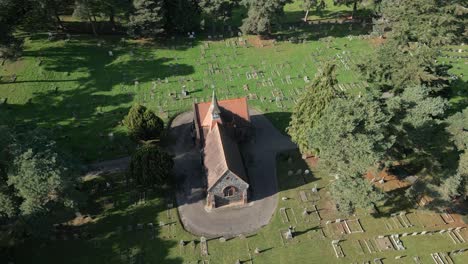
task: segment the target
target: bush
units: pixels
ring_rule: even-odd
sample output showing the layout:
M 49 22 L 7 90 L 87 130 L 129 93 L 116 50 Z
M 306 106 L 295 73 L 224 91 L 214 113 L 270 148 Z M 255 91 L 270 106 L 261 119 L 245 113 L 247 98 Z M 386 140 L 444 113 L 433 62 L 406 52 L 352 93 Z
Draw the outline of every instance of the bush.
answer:
M 136 140 L 142 140 L 146 141 L 149 140 L 158 139 L 162 132 L 164 127 L 164 123 L 162 119 L 149 110 L 144 106 L 136 104 L 129 111 L 128 115 L 124 118 L 123 123 L 127 128 L 131 137 Z
M 135 180 L 138 185 L 149 186 L 153 187 L 155 185 L 161 186 L 166 185 L 170 185 L 171 181 L 170 177 L 173 166 L 173 162 L 172 157 L 157 146 L 149 144 L 145 144 L 132 155 L 128 173 L 128 178 Z

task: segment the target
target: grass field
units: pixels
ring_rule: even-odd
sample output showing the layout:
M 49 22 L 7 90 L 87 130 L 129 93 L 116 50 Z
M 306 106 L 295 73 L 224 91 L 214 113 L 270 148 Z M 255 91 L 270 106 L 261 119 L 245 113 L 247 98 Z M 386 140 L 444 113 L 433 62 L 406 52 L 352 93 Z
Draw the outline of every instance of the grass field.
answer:
M 278 41 L 261 41 L 254 37 L 231 38 L 229 33 L 221 39 L 200 34 L 195 41 L 180 37 L 160 42 L 122 40 L 118 37 L 94 37 L 77 35 L 66 41 L 63 37 L 49 42 L 45 34 L 27 34 L 22 55 L 17 61 L 5 61 L 0 68 L 0 102 L 7 101 L 0 106 L 0 122 L 23 129 L 39 126 L 47 128 L 54 135 L 61 146 L 86 163 L 128 155 L 135 145 L 125 136 L 125 131 L 120 122 L 132 103 L 141 103 L 152 109 L 165 120 L 169 120 L 180 112 L 188 110 L 194 102 L 207 101 L 214 88 L 219 98 L 248 96 L 250 105 L 264 112 L 282 132 L 287 125 L 292 107 L 303 89 L 307 84 L 304 78 L 312 79 L 323 61 L 334 60 L 338 66 L 337 76 L 342 89 L 357 94 L 367 85 L 356 69 L 356 64 L 371 53 L 375 46 L 374 40 L 363 36 L 371 31 L 370 25 L 332 23 L 285 27 L 273 35 Z M 468 92 L 466 75 L 461 79 L 456 81 L 451 95 L 453 110 L 459 110 L 467 105 Z M 310 19 L 340 17 L 351 8 L 346 6 L 334 6 L 330 0 L 323 14 L 310 13 Z M 304 15 L 299 0 L 285 6 L 285 20 L 295 21 Z M 443 58 L 440 59 L 455 66 L 450 72 L 458 75 L 468 72 L 467 59 Z M 458 56 L 468 52 L 466 46 L 450 46 L 444 51 L 445 55 Z M 189 97 L 182 96 L 182 89 L 189 91 Z M 15 76 L 17 81 L 10 82 Z
M 223 41 L 197 41 L 191 46 L 186 39 L 162 44 L 148 44 L 109 38 L 96 39 L 84 36 L 73 36 L 71 40 L 48 41 L 45 35 L 36 34 L 27 38 L 23 55 L 18 61 L 6 63 L 1 69 L 0 98 L 7 98 L 7 105 L 0 108 L 0 121 L 5 123 L 25 127 L 38 125 L 49 129 L 60 137 L 56 139 L 74 154 L 87 162 L 106 159 L 127 154 L 132 145 L 123 134 L 123 130 L 119 123 L 131 104 L 138 102 L 148 106 L 165 119 L 190 108 L 193 102 L 206 101 L 214 88 L 220 98 L 251 96 L 250 104 L 268 113 L 290 112 L 295 99 L 305 85 L 304 77 L 313 78 L 321 61 L 339 56 L 348 64 L 349 70 L 342 65 L 338 71 L 338 77 L 341 83 L 355 83 L 361 87 L 363 83 L 353 69 L 353 63 L 370 49 L 370 44 L 365 40 L 351 40 L 340 36 L 331 44 L 321 41 L 312 41 L 302 44 L 282 42 L 264 47 L 245 46 L 235 39 L 227 39 Z M 184 85 L 191 95 L 186 98 L 181 96 Z M 10 82 L 13 75 L 17 77 L 16 82 Z M 108 51 L 113 51 L 113 56 L 108 56 Z M 248 84 L 248 91 L 242 88 Z M 253 78 L 253 72 L 257 72 L 257 76 Z
M 380 235 L 398 234 L 445 229 L 461 225 L 460 223 L 444 224 L 438 214 L 411 210 L 406 218 L 415 226 L 405 228 L 387 216 L 388 212 L 382 206 L 382 216 L 373 216 L 364 210 L 359 210 L 355 215 L 347 217 L 338 213 L 330 201 L 327 187 L 331 179 L 314 169 L 307 176 L 303 173 L 308 167 L 296 152 L 278 156 L 278 178 L 280 190 L 279 197 L 289 197 L 285 202 L 280 198 L 277 210 L 270 224 L 251 236 L 231 238 L 224 242 L 214 239 L 207 241 L 209 256 L 201 256 L 199 239 L 184 231 L 178 219 L 177 209 L 167 209 L 167 204 L 173 202 L 169 192 L 160 198 L 151 193 L 147 194 L 146 203 L 135 204 L 140 198 L 138 192 L 128 192 L 120 175 L 109 175 L 87 178 L 84 187 L 93 194 L 87 208 L 82 213 L 91 215 L 94 220 L 79 227 L 72 227 L 54 235 L 53 240 L 31 240 L 17 249 L 17 263 L 173 263 L 194 263 L 233 264 L 238 258 L 244 263 L 344 263 L 371 261 L 376 258 L 384 258 L 383 263 L 413 263 L 412 257 L 418 256 L 423 263 L 432 263 L 430 254 L 438 252 L 446 253 L 452 250 L 466 248 L 466 243 L 454 244 L 447 234 L 422 235 L 402 237 L 402 241 L 406 249 L 402 251 L 392 250 L 379 252 L 376 247 L 375 239 Z M 329 220 L 338 219 L 359 219 L 365 233 L 342 234 L 337 224 L 325 224 Z M 291 242 L 281 238 L 281 233 L 285 231 L 289 225 L 296 226 L 296 236 Z M 345 258 L 336 258 L 330 241 L 340 239 Z M 312 209 L 314 204 L 318 207 L 321 221 L 314 212 L 304 217 L 302 213 L 305 207 Z M 453 257 L 454 263 L 466 263 L 468 256 L 467 252 Z M 375 248 L 375 252 L 371 253 L 360 245 L 364 241 Z M 111 182 L 114 189 L 106 191 L 101 187 L 105 181 Z M 356 232 L 359 228 L 357 222 L 350 222 L 350 229 Z M 286 222 L 280 208 L 285 208 L 290 222 Z M 319 191 L 315 197 L 310 190 L 317 185 Z M 301 190 L 305 192 L 308 200 L 304 202 L 300 194 Z M 468 233 L 466 229 L 461 233 L 468 239 Z M 148 223 L 153 223 L 154 231 L 149 227 Z M 396 256 L 406 256 L 399 260 L 395 260 Z M 260 254 L 255 254 L 255 248 L 260 249 Z M 185 242 L 184 246 L 179 245 L 181 239 Z M 144 224 L 139 231 L 138 223 Z M 296 174 L 297 169 L 301 169 L 301 174 Z M 75 239 L 73 234 L 78 234 L 79 238 Z M 161 221 L 166 225 L 159 227 Z M 289 171 L 294 171 L 293 175 L 289 175 Z

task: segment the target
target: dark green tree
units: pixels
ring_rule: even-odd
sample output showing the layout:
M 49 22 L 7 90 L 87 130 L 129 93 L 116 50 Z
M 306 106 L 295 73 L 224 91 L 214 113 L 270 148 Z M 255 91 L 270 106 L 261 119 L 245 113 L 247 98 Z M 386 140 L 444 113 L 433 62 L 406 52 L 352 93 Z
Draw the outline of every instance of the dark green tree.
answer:
M 167 16 L 165 30 L 170 33 L 184 33 L 194 31 L 198 29 L 200 25 L 200 16 L 201 12 L 200 8 L 198 4 L 198 0 L 165 0 L 165 10 L 167 10 Z
M 278 22 L 278 18 L 284 14 L 284 5 L 290 2 L 290 0 L 243 0 L 243 4 L 248 7 L 248 11 L 247 18 L 244 19 L 241 28 L 242 32 L 246 34 L 251 33 L 255 34 L 262 35 L 270 34 L 274 23 Z
M 21 21 L 27 11 L 23 6 L 28 6 L 26 0 L 0 0 L 0 58 L 12 56 L 16 50 L 18 42 L 13 35 L 14 31 Z
M 127 26 L 128 28 L 128 32 L 131 36 L 138 37 L 156 37 L 164 32 L 164 26 L 166 22 L 166 13 L 163 0 L 133 0 L 134 9 L 134 13 L 130 16 L 130 21 Z
M 385 195 L 366 180 L 360 176 L 356 177 L 351 177 L 340 177 L 334 181 L 331 185 L 330 191 L 334 200 L 337 204 L 340 211 L 350 214 L 354 212 L 355 208 L 372 209 L 376 204 L 385 200 Z
M 388 112 L 393 114 L 391 121 L 391 133 L 396 139 L 391 155 L 395 161 L 407 160 L 410 161 L 414 168 L 418 168 L 424 169 L 433 174 L 433 177 L 443 175 L 442 170 L 447 166 L 442 166 L 447 155 L 440 154 L 450 150 L 447 147 L 447 136 L 443 128 L 443 119 L 445 111 L 447 107 L 447 101 L 440 97 L 431 96 L 431 90 L 423 86 L 415 86 L 404 89 L 401 94 L 385 100 L 386 107 Z
M 399 45 L 405 45 L 411 42 L 417 42 L 423 45 L 427 45 L 431 47 L 435 47 L 451 43 L 464 32 L 466 25 L 466 5 L 463 9 L 463 0 L 444 1 L 432 0 L 414 0 L 410 1 L 402 0 L 383 0 L 381 6 L 381 23 L 377 23 L 381 28 L 377 31 L 384 32 L 388 32 L 388 37 L 397 41 Z
M 49 140 L 45 130 L 37 129 L 20 134 L 5 133 L 6 129 L 1 128 L 0 133 L 8 136 L 6 140 L 0 140 L 2 151 L 2 167 L 8 171 L 0 176 L 0 218 L 9 220 L 16 235 L 21 237 L 25 234 L 39 236 L 47 234 L 60 212 L 71 211 L 83 200 L 84 196 L 77 191 L 78 181 L 78 170 L 75 162 L 57 148 L 55 142 Z
M 230 17 L 233 9 L 239 2 L 235 0 L 200 0 L 199 5 L 205 17 L 207 17 L 211 20 L 212 30 L 212 34 L 215 34 L 216 30 L 216 24 L 220 22 L 225 23 Z
M 98 18 L 100 14 L 102 11 L 102 6 L 100 0 L 76 0 L 74 9 L 73 16 L 78 18 L 81 19 L 89 21 L 91 25 L 93 33 L 96 37 L 98 35 L 97 28 L 97 24 Z
M 335 6 L 336 5 L 340 5 L 353 6 L 353 10 L 352 15 L 354 17 L 356 15 L 357 9 L 359 3 L 363 2 L 363 0 L 333 0 Z
M 150 110 L 143 106 L 138 104 L 134 104 L 130 109 L 128 115 L 124 118 L 123 123 L 127 128 L 131 136 L 136 140 L 144 140 L 144 141 L 156 139 L 160 136 L 164 128 L 164 122 Z
M 442 193 L 449 197 L 452 197 L 461 194 L 466 197 L 468 193 L 468 108 L 466 108 L 461 112 L 457 113 L 453 115 L 447 119 L 447 130 L 452 136 L 452 140 L 458 150 L 459 156 L 457 173 L 449 178 L 445 181 L 442 187 Z
M 287 131 L 291 138 L 299 147 L 302 154 L 312 154 L 316 150 L 315 146 L 311 145 L 309 140 L 311 131 L 317 123 L 325 109 L 332 100 L 337 97 L 342 96 L 342 92 L 335 88 L 337 82 L 335 74 L 335 64 L 327 64 L 320 68 L 323 69 L 315 77 L 310 86 L 307 87 L 304 95 L 300 97 L 298 102 L 294 107 L 290 123 Z
M 317 153 L 320 158 L 319 164 L 328 169 L 331 173 L 341 175 L 363 175 L 373 167 L 378 167 L 379 163 L 385 160 L 389 150 L 394 145 L 394 136 L 389 134 L 390 119 L 393 117 L 385 111 L 378 100 L 369 94 L 366 94 L 362 97 L 340 98 L 333 99 L 322 113 L 320 118 L 312 129 L 309 138 L 310 145 L 317 149 Z
M 398 93 L 407 87 L 418 85 L 425 85 L 431 87 L 434 92 L 439 92 L 448 86 L 448 75 L 445 66 L 438 65 L 436 61 L 438 54 L 436 50 L 428 46 L 417 43 L 413 43 L 406 45 L 400 45 L 397 41 L 389 40 L 386 43 L 378 47 L 373 55 L 367 57 L 359 67 L 362 72 L 366 77 L 367 81 L 383 91 L 389 91 Z
M 128 172 L 128 178 L 135 180 L 138 185 L 146 187 L 162 186 L 171 184 L 170 174 L 174 164 L 171 156 L 162 150 L 157 146 L 149 144 L 145 144 L 137 150 L 132 156 Z

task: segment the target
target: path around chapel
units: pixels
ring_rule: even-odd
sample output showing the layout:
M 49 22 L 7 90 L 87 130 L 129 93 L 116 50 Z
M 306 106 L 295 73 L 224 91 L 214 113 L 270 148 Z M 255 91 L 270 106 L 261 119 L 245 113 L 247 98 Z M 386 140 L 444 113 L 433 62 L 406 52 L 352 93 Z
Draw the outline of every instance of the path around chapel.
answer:
M 203 176 L 201 166 L 199 149 L 195 147 L 191 137 L 191 128 L 193 117 L 193 112 L 186 112 L 176 117 L 171 124 L 171 134 L 176 143 L 169 149 L 175 157 L 174 172 L 179 183 L 178 190 L 176 194 L 180 217 L 185 229 L 193 234 L 210 238 L 223 236 L 230 237 L 242 234 L 249 234 L 257 231 L 263 226 L 268 224 L 276 209 L 278 201 L 277 193 L 278 189 L 276 174 L 276 155 L 280 152 L 296 148 L 289 138 L 280 133 L 269 121 L 269 120 L 256 110 L 250 109 L 251 121 L 254 128 L 254 138 L 251 142 L 244 144 L 241 149 L 244 154 L 245 164 L 249 176 L 250 188 L 254 191 L 248 206 L 232 208 L 221 208 L 208 212 L 204 209 Z

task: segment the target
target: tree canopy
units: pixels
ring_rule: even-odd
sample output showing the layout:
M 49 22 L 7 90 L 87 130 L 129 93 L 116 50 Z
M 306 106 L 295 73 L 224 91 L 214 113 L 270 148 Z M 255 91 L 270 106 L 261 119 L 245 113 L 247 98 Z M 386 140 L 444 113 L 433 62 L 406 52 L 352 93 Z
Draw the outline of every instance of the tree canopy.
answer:
M 131 36 L 138 37 L 155 37 L 159 35 L 164 32 L 164 28 L 166 21 L 166 12 L 164 8 L 164 0 L 134 0 L 133 3 L 134 7 L 134 11 L 130 17 L 130 21 L 128 24 L 128 31 Z
M 338 209 L 343 212 L 350 214 L 357 208 L 370 209 L 377 203 L 385 200 L 385 195 L 381 191 L 377 189 L 370 183 L 365 179 L 361 177 L 351 178 L 353 177 L 340 177 L 332 183 L 330 190 L 333 198 L 338 205 Z
M 317 153 L 320 158 L 319 164 L 323 163 L 328 170 L 339 175 L 342 177 L 348 175 L 363 175 L 372 167 L 376 166 L 379 162 L 383 161 L 394 142 L 394 136 L 389 134 L 389 128 L 391 116 L 382 107 L 379 102 L 368 93 L 362 97 L 340 98 L 333 99 L 323 111 L 321 116 L 316 125 L 311 130 L 309 137 L 309 144 L 317 149 Z
M 241 28 L 242 32 L 247 33 L 251 33 L 261 35 L 265 35 L 271 33 L 272 26 L 284 12 L 283 9 L 285 4 L 291 1 L 289 0 L 243 0 L 243 4 L 248 7 L 248 11 L 247 18 L 244 19 Z
M 170 177 L 172 168 L 174 163 L 171 156 L 162 150 L 157 146 L 149 144 L 145 144 L 137 149 L 135 153 L 132 155 L 128 173 L 128 177 L 135 180 L 138 185 L 146 187 L 161 186 L 172 183 Z
M 314 146 L 310 144 L 309 137 L 311 130 L 316 126 L 318 121 L 322 115 L 322 113 L 331 100 L 342 95 L 340 91 L 335 88 L 337 82 L 335 74 L 335 64 L 326 64 L 307 88 L 303 96 L 301 96 L 298 102 L 294 107 L 289 126 L 287 130 L 292 140 L 296 143 L 303 154 L 314 152 L 315 148 Z
M 46 131 L 40 129 L 36 129 L 25 133 L 14 135 L 10 133 L 8 144 L 2 144 L 2 152 L 7 154 L 7 158 L 2 159 L 2 167 L 6 168 L 6 172 L 0 178 L 0 216 L 6 217 L 12 219 L 19 217 L 27 219 L 40 216 L 53 215 L 56 208 L 64 207 L 69 208 L 76 208 L 77 204 L 83 199 L 82 195 L 77 191 L 78 177 L 78 170 L 75 162 L 65 153 L 59 151 L 54 141 L 49 140 Z
M 164 123 L 162 119 L 155 115 L 152 111 L 141 105 L 135 103 L 130 109 L 128 115 L 124 118 L 123 123 L 127 128 L 131 137 L 137 140 L 151 140 L 159 138 L 162 132 L 164 127 Z

